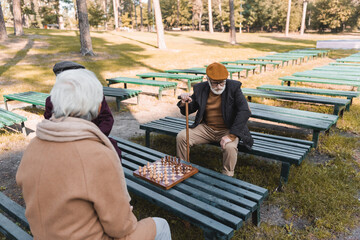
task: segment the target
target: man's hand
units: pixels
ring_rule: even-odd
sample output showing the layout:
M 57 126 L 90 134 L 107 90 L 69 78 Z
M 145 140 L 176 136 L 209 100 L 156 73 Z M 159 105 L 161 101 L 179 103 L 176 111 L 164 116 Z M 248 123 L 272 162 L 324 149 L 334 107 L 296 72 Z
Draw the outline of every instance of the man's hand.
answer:
M 232 140 L 227 136 L 223 136 L 220 142 L 220 144 L 223 150 L 224 149 L 225 149 L 226 144 L 230 142 L 232 142 Z
M 183 93 L 180 95 L 181 101 L 181 107 L 185 105 L 185 102 L 191 103 L 192 101 L 191 96 L 190 98 L 190 93 Z

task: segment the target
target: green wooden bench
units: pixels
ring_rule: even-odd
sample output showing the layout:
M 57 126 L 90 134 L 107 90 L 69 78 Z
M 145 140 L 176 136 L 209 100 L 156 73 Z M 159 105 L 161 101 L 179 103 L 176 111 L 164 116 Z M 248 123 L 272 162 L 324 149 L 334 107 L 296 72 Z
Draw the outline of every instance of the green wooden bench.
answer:
M 181 69 L 177 69 L 165 70 L 166 73 L 170 73 L 177 74 L 182 73 L 189 74 L 193 74 L 197 75 L 199 74 L 203 76 L 204 75 L 206 75 L 206 68 L 198 67 L 192 67 L 194 68 Z M 241 70 L 235 69 L 227 69 L 229 73 L 230 77 L 230 79 L 233 79 L 233 73 L 240 73 Z
M 141 78 L 151 78 L 154 80 L 157 78 L 173 79 L 180 80 L 182 79 L 187 80 L 187 85 L 188 89 L 187 89 L 190 93 L 191 89 L 191 84 L 193 83 L 202 82 L 203 80 L 203 76 L 182 75 L 180 74 L 161 73 L 159 73 L 153 72 L 155 73 L 147 73 L 139 74 L 135 75 Z
M 165 190 L 134 176 L 133 171 L 144 165 L 148 162 L 153 162 L 165 156 L 165 154 L 126 140 L 112 136 L 118 143 L 119 148 L 122 150 L 122 163 L 127 183 L 128 190 L 132 193 L 147 200 L 152 203 L 201 228 L 204 232 L 205 239 L 230 239 L 233 235 L 235 230 L 239 229 L 245 221 L 252 217 L 252 223 L 258 226 L 260 222 L 260 207 L 265 198 L 268 196 L 268 190 L 252 184 L 233 178 L 224 175 L 197 165 L 191 164 L 200 170 L 198 173 L 168 190 Z
M 281 85 L 284 85 L 285 82 L 287 82 L 287 85 L 290 86 L 291 82 L 294 82 L 296 87 L 296 83 L 300 82 L 315 83 L 323 84 L 336 85 L 341 85 L 352 86 L 353 88 L 357 88 L 357 92 L 358 91 L 360 90 L 360 81 L 337 80 L 321 78 L 298 77 L 293 76 L 287 76 L 283 77 L 280 77 L 279 80 L 282 80 Z
M 317 56 L 323 57 L 328 56 L 328 52 L 329 54 L 330 50 L 324 50 L 308 49 L 295 49 L 297 50 L 293 50 L 289 52 L 295 52 L 310 53 L 316 53 L 319 55 Z
M 32 104 L 35 108 L 35 106 L 40 106 L 45 107 L 45 102 L 47 97 L 50 96 L 49 94 L 45 93 L 36 92 L 32 91 L 28 91 L 28 92 L 17 93 L 4 95 L 3 97 L 4 99 L 5 107 L 8 111 L 8 107 L 7 103 L 10 101 L 18 101 Z
M 275 53 L 277 54 L 269 55 L 271 57 L 285 57 L 289 58 L 290 57 L 296 59 L 296 63 L 298 59 L 299 61 L 299 63 L 305 62 L 305 59 L 310 57 L 308 56 L 310 55 L 308 55 L 301 53 Z
M 319 55 L 317 54 L 319 53 L 307 52 L 286 52 L 284 53 L 278 53 L 278 55 L 285 56 L 290 56 L 301 57 L 305 58 L 303 59 L 304 61 L 306 56 L 307 60 L 305 61 L 312 60 Z
M 278 123 L 282 123 L 312 130 L 313 134 L 312 140 L 314 143 L 314 147 L 317 147 L 320 132 L 329 130 L 331 126 L 336 125 L 337 119 L 338 121 L 338 116 L 329 114 L 319 113 L 300 110 L 290 108 L 278 107 L 255 103 L 249 102 L 249 106 L 252 114 L 251 117 L 256 119 L 260 119 L 274 122 Z
M 108 86 L 112 85 L 110 84 L 123 83 L 124 85 L 125 90 L 127 88 L 127 84 L 144 85 L 159 87 L 159 91 L 158 98 L 160 101 L 162 98 L 162 91 L 165 90 L 169 90 L 173 89 L 174 91 L 174 95 L 176 95 L 176 91 L 177 83 L 173 82 L 161 81 L 150 80 L 135 78 L 122 77 L 118 77 L 114 78 L 106 79 L 107 82 L 108 80 Z
M 300 102 L 305 102 L 319 104 L 331 105 L 334 107 L 333 114 L 342 116 L 344 111 L 350 104 L 350 100 L 337 98 L 319 96 L 304 94 L 300 94 L 285 92 L 276 91 L 260 89 L 242 88 L 243 94 L 248 97 L 248 100 L 251 101 L 251 98 L 254 97 L 266 98 L 284 100 Z
M 246 64 L 249 65 L 255 65 L 255 66 L 259 65 L 260 72 L 261 74 L 262 70 L 263 67 L 265 72 L 266 70 L 266 65 L 272 65 L 273 67 L 273 69 L 274 71 L 277 66 L 278 68 L 280 64 L 279 62 L 263 61 L 245 60 L 238 60 L 234 61 L 222 61 L 221 63 L 225 65 L 228 64 L 233 64 L 240 65 L 242 66 Z
M 331 72 L 332 75 L 334 73 L 332 72 L 339 74 L 344 74 L 348 75 L 349 73 L 351 74 L 355 74 L 360 75 L 360 67 L 343 66 L 339 66 L 329 65 L 327 66 L 319 67 L 312 69 L 315 71 Z
M 349 66 L 349 67 L 351 66 L 360 67 L 360 63 L 345 63 L 335 62 L 331 62 L 333 63 L 329 63 L 329 65 L 336 66 Z
M 281 162 L 280 184 L 288 181 L 290 166 L 291 164 L 300 165 L 303 160 L 309 152 L 314 142 L 287 137 L 286 137 L 254 132 L 250 132 L 254 140 L 254 144 L 251 150 L 248 150 L 239 143 L 238 148 L 240 152 L 257 156 L 266 157 L 266 158 L 276 160 Z M 178 133 L 186 127 L 186 123 L 185 119 L 169 117 L 160 119 L 140 125 L 140 129 L 145 130 L 146 142 L 146 146 L 150 147 L 150 133 L 153 132 L 173 136 L 175 137 Z M 221 146 L 215 143 L 212 145 Z M 192 124 L 193 120 L 188 122 Z
M 351 76 L 343 74 L 338 74 L 332 73 L 330 74 L 325 72 L 315 71 L 305 71 L 303 72 L 297 72 L 292 75 L 292 76 L 301 77 L 315 78 L 330 79 L 337 80 L 356 81 L 360 82 L 360 77 L 359 75 Z
M 127 187 L 130 192 L 150 202 L 203 229 L 205 239 L 230 239 L 233 235 L 235 230 L 239 229 L 245 221 L 251 218 L 253 223 L 258 226 L 260 223 L 260 206 L 268 195 L 268 190 L 258 186 L 233 178 L 224 175 L 197 165 L 191 164 L 199 169 L 199 173 L 184 181 L 169 190 L 165 190 L 134 176 L 133 171 L 144 165 L 148 162 L 153 162 L 165 156 L 165 154 L 126 140 L 112 136 L 118 143 L 118 145 L 122 151 L 122 163 L 125 175 Z M 0 205 L 1 209 L 15 219 L 15 221 L 21 224 L 28 230 L 29 226 L 24 214 L 24 209 L 0 193 Z M 10 225 L 4 224 L 0 221 L 0 231 L 7 236 L 11 236 L 14 231 Z M 15 237 L 9 239 L 17 239 L 22 240 L 33 239 L 28 234 L 26 238 L 19 234 L 21 229 L 15 229 Z
M 346 58 L 336 59 L 336 62 L 347 63 L 345 62 L 356 63 L 360 63 L 360 57 L 353 58 L 349 57 Z
M 0 128 L 2 128 L 14 125 L 15 124 L 20 124 L 22 129 L 22 131 L 26 136 L 26 131 L 24 122 L 27 121 L 27 118 L 14 113 L 4 109 L 0 108 Z
M 103 87 L 103 90 L 104 96 L 115 97 L 116 99 L 117 109 L 119 112 L 120 108 L 120 103 L 123 99 L 124 100 L 134 97 L 137 97 L 137 104 L 139 104 L 140 99 L 139 99 L 141 91 L 141 90 L 124 89 L 120 88 Z
M 30 229 L 29 224 L 25 216 L 25 209 L 9 198 L 4 194 L 0 191 L 0 231 L 7 239 L 16 240 L 30 240 L 34 238 L 27 232 L 31 230 Z
M 353 102 L 353 98 L 359 97 L 360 96 L 360 92 L 356 91 L 346 91 L 327 89 L 314 88 L 298 87 L 292 87 L 276 85 L 263 85 L 256 88 L 259 89 L 270 90 L 277 91 L 281 91 L 298 93 L 302 93 L 320 95 L 324 95 L 338 97 L 346 97 L 349 101 L 350 99 L 350 103 L 351 104 L 347 105 L 346 110 L 349 111 L 350 106 Z
M 248 76 L 248 72 L 252 70 L 254 75 L 255 73 L 256 66 L 247 66 L 231 65 L 225 65 L 225 66 L 229 72 L 229 70 L 238 70 L 238 77 L 240 80 L 240 72 L 244 70 L 246 71 L 246 76 L 245 78 L 249 77 Z M 206 68 L 209 65 L 205 65 Z
M 284 63 L 289 64 L 289 61 L 292 61 L 292 64 L 294 64 L 294 60 L 292 59 L 287 58 L 283 57 L 274 57 L 276 58 L 272 57 L 252 57 L 254 58 L 249 58 L 249 60 L 265 61 L 269 61 L 274 62 L 274 61 L 281 62 L 282 68 L 284 65 Z

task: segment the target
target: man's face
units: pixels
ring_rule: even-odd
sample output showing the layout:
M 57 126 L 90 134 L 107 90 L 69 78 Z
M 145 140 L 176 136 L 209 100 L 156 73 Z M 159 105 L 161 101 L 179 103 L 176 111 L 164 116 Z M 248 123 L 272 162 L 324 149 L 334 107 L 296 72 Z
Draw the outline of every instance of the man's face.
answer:
M 213 81 L 215 80 L 208 79 L 209 82 L 212 90 L 215 94 L 221 94 L 225 88 L 226 82 L 226 80 L 220 81 Z

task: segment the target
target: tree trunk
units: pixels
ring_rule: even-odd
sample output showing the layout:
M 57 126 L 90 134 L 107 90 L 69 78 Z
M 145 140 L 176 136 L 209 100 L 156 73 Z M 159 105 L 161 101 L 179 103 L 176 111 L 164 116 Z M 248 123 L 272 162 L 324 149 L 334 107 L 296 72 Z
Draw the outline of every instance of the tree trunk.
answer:
M 301 24 L 300 35 L 303 35 L 305 30 L 305 21 L 306 17 L 307 3 L 308 3 L 307 0 L 304 0 L 303 3 L 303 11 Z
M 287 14 L 286 25 L 285 32 L 285 36 L 288 36 L 289 32 L 290 17 L 291 9 L 291 0 L 288 0 L 288 7 Z
M 39 5 L 38 0 L 34 0 L 33 2 L 32 0 L 33 5 L 33 9 L 35 13 L 35 20 L 37 24 L 37 25 L 39 28 L 43 28 L 43 26 L 41 22 L 39 11 Z
M 309 10 L 308 19 L 308 26 L 310 26 L 311 22 L 311 10 Z
M 87 7 L 86 0 L 78 0 L 76 1 L 77 5 L 79 22 L 80 39 L 81 47 L 80 51 L 83 56 L 90 55 L 90 56 L 94 56 L 90 34 L 88 18 Z
M 142 8 L 142 4 L 140 1 L 140 20 L 141 18 L 140 25 L 140 31 L 143 31 L 143 16 L 142 12 L 143 6 Z
M 209 32 L 212 33 L 214 32 L 213 27 L 212 11 L 212 1 L 210 0 L 208 0 L 208 4 L 209 20 Z
M 114 16 L 115 30 L 118 30 L 119 27 L 118 22 L 118 2 L 117 0 L 113 0 L 113 6 Z
M 121 19 L 122 15 L 121 4 L 122 4 L 121 0 L 118 0 L 117 4 L 118 12 L 118 23 L 119 29 L 122 25 L 122 17 Z
M 224 32 L 225 32 L 225 31 L 222 18 L 222 11 L 221 4 L 221 0 L 219 0 L 219 9 L 220 19 L 221 31 Z
M 105 15 L 104 28 L 106 31 L 107 29 L 107 19 L 108 15 L 107 10 L 107 0 L 104 0 L 103 3 L 104 11 Z
M 234 0 L 229 0 L 230 16 L 230 43 L 232 44 L 236 44 L 236 32 L 235 28 L 234 11 Z
M 201 18 L 202 20 L 202 13 L 199 13 L 198 17 L 199 16 L 198 28 L 199 26 L 199 31 L 202 31 L 201 25 L 202 21 Z
M 154 9 L 156 25 L 157 35 L 157 44 L 159 49 L 166 49 L 166 46 L 164 38 L 164 30 L 162 21 L 162 17 L 160 5 L 159 0 L 153 0 Z
M 180 25 L 180 0 L 177 0 L 177 20 L 176 27 L 177 29 Z
M 137 18 L 136 5 L 135 0 L 134 2 L 134 14 L 135 22 L 134 20 L 135 24 L 135 29 L 137 29 Z
M 148 20 L 148 32 L 151 32 L 151 20 L 152 16 L 151 11 L 152 7 L 151 9 L 151 0 L 148 0 L 148 6 L 147 10 L 148 12 L 147 16 Z
M 14 26 L 14 33 L 16 36 L 20 36 L 24 34 L 22 25 L 21 8 L 20 0 L 13 0 L 13 8 Z
M 2 8 L 0 3 L 0 40 L 6 40 L 8 38 L 6 30 L 4 18 Z

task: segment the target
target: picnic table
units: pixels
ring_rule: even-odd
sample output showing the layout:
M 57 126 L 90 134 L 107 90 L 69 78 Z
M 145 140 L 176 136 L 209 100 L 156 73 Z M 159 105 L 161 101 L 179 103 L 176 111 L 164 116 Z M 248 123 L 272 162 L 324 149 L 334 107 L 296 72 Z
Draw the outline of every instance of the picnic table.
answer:
M 359 97 L 360 96 L 360 92 L 356 91 L 346 91 L 338 90 L 326 89 L 316 88 L 298 87 L 294 87 L 275 85 L 263 85 L 256 88 L 259 89 L 270 90 L 279 91 L 292 92 L 299 93 L 303 93 L 319 95 L 324 95 L 338 97 L 346 97 L 349 101 L 350 99 L 350 103 L 351 104 L 347 105 L 346 110 L 349 111 L 350 106 L 353 102 L 353 98 Z
M 285 92 L 276 91 L 260 89 L 242 88 L 242 91 L 245 96 L 247 96 L 248 100 L 251 101 L 252 97 L 268 98 L 273 99 L 293 101 L 300 102 L 306 102 L 310 103 L 330 105 L 334 107 L 333 112 L 334 115 L 338 115 L 343 116 L 343 110 L 348 109 L 348 106 L 350 106 L 350 99 L 344 99 L 328 97 L 319 96 L 304 94 L 300 94 Z
M 197 76 L 185 75 L 177 74 L 163 73 L 159 73 L 154 72 L 150 73 L 146 73 L 140 74 L 135 75 L 141 78 L 151 78 L 154 80 L 157 78 L 174 79 L 178 80 L 182 79 L 187 80 L 187 89 L 190 93 L 191 89 L 191 85 L 192 83 L 201 82 L 203 81 L 203 76 Z
M 221 63 L 225 65 L 227 64 L 231 64 L 242 65 L 242 66 L 246 64 L 249 65 L 259 65 L 260 71 L 261 74 L 262 70 L 263 67 L 265 72 L 266 70 L 266 65 L 273 65 L 273 69 L 276 69 L 274 68 L 279 67 L 280 63 L 279 62 L 263 61 L 245 60 L 238 60 L 234 61 L 222 61 Z
M 162 91 L 165 90 L 174 90 L 174 96 L 176 95 L 176 91 L 177 83 L 173 82 L 161 81 L 149 80 L 136 78 L 120 77 L 116 77 L 114 78 L 106 79 L 107 82 L 108 80 L 108 86 L 118 83 L 123 83 L 125 89 L 127 88 L 127 84 L 146 85 L 152 86 L 159 87 L 158 99 L 161 100 L 162 98 Z
M 251 118 L 260 119 L 269 121 L 277 123 L 281 123 L 296 126 L 302 128 L 311 129 L 313 133 L 312 142 L 314 142 L 314 147 L 317 147 L 320 132 L 329 130 L 331 126 L 336 125 L 337 119 L 338 121 L 338 116 L 329 114 L 311 112 L 289 108 L 271 106 L 257 103 L 250 102 L 248 103 L 252 113 Z
M 14 125 L 15 124 L 20 124 L 22 129 L 23 134 L 26 135 L 26 131 L 24 122 L 27 121 L 27 118 L 12 112 L 4 109 L 0 108 L 0 128 L 2 128 Z

